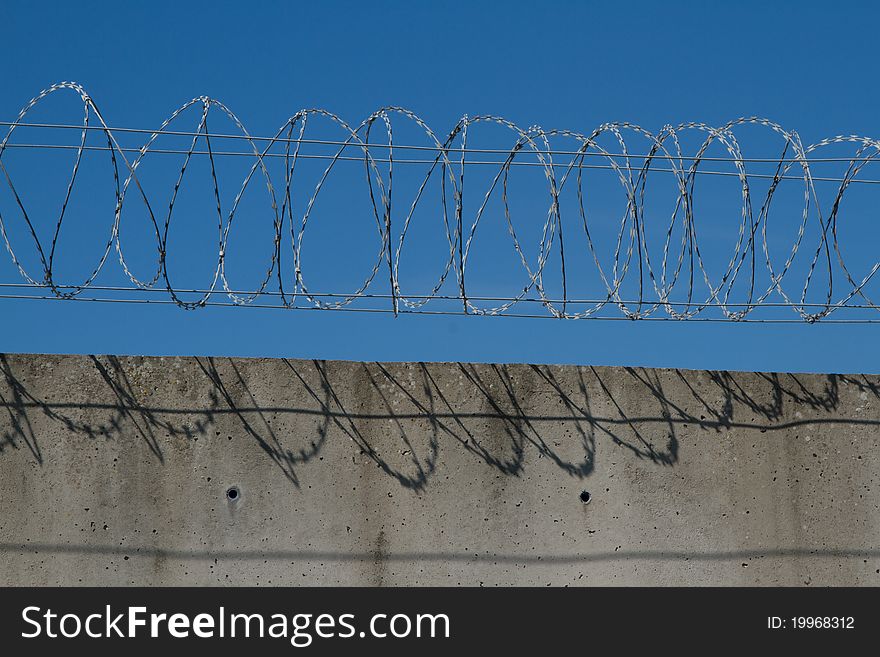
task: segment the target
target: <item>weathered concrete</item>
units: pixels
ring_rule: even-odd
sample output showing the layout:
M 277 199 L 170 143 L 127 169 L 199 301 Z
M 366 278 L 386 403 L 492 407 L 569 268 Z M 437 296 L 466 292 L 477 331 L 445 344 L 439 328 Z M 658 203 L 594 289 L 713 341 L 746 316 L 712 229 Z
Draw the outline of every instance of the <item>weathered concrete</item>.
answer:
M 373 364 L 272 360 L 9 355 L 0 359 L 0 585 L 27 584 L 415 584 L 730 584 L 789 585 L 880 584 L 880 377 L 764 374 L 610 368 L 433 364 Z M 234 502 L 226 498 L 233 486 L 241 492 Z M 585 489 L 593 497 L 587 505 L 579 497 Z

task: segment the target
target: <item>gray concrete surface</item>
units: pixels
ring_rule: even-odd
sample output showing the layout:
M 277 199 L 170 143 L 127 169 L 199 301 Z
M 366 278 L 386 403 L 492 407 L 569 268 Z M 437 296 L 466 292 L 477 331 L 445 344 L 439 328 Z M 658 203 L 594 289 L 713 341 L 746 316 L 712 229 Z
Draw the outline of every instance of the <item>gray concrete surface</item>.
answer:
M 520 365 L 392 364 L 276 360 L 0 355 L 0 584 L 177 585 L 190 584 L 527 585 L 880 585 L 880 378 L 859 376 L 769 374 Z

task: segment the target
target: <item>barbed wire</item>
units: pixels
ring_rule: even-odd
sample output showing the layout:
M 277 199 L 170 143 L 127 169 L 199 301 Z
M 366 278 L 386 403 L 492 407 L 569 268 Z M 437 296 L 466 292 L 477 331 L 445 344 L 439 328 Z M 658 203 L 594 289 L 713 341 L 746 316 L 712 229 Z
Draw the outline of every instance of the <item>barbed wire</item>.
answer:
M 10 240 L 11 215 L 0 213 L 0 235 L 24 283 L 2 285 L 30 290 L 30 294 L 4 294 L 0 298 L 34 298 L 36 291 L 58 299 L 76 299 L 85 289 L 94 292 L 142 291 L 167 294 L 165 301 L 187 309 L 216 305 L 341 310 L 368 299 L 381 300 L 392 313 L 428 312 L 427 303 L 457 303 L 459 314 L 524 316 L 511 310 L 519 304 L 539 307 L 547 318 L 604 319 L 612 308 L 620 319 L 695 319 L 708 308 L 720 313 L 719 319 L 748 322 L 757 308 L 781 307 L 793 310 L 800 321 L 816 322 L 841 309 L 880 310 L 865 289 L 880 267 L 879 260 L 860 278 L 848 268 L 838 238 L 838 214 L 844 194 L 852 183 L 880 183 L 857 176 L 880 155 L 880 141 L 855 135 L 838 135 L 804 147 L 798 134 L 760 117 L 743 117 L 715 127 L 697 121 L 665 127 L 655 134 L 629 122 L 606 123 L 587 134 L 532 126 L 524 129 L 502 117 L 487 115 L 461 118 L 447 135 L 439 137 L 418 115 L 401 107 L 383 107 L 354 127 L 326 109 L 303 109 L 291 116 L 273 136 L 251 136 L 236 115 L 219 100 L 200 95 L 181 106 L 155 130 L 109 127 L 91 96 L 77 83 L 63 81 L 44 90 L 24 106 L 0 142 L 0 171 L 15 202 L 15 214 L 33 241 L 42 271 L 29 272 Z M 303 269 L 303 249 L 317 199 L 339 162 L 356 161 L 364 164 L 370 215 L 379 239 L 378 252 L 368 274 L 352 293 L 318 293 L 312 289 Z M 55 269 L 59 236 L 85 152 L 107 153 L 112 169 L 115 210 L 109 235 L 96 265 L 80 284 L 60 281 Z M 193 156 L 208 157 L 217 224 L 217 255 L 211 284 L 200 289 L 175 286 L 168 272 L 169 232 L 179 191 Z M 73 149 L 74 161 L 50 242 L 45 245 L 2 157 L 9 149 Z M 265 273 L 253 289 L 239 290 L 228 281 L 226 262 L 232 225 L 248 187 L 265 184 L 273 233 L 271 257 Z M 737 178 L 741 192 L 741 209 L 735 242 L 721 274 L 711 274 L 700 245 L 694 194 L 697 178 L 703 174 Z M 472 294 L 468 275 L 478 230 L 498 196 L 504 225 L 527 281 L 516 295 Z M 419 206 L 432 179 L 441 188 L 435 214 L 445 236 L 447 256 L 436 281 L 424 295 L 403 291 L 399 265 Z M 549 201 L 536 246 L 524 244 L 510 214 L 510 173 L 521 165 L 543 170 Z M 609 170 L 627 198 L 609 257 L 596 246 L 596 219 L 587 212 L 585 170 Z M 136 277 L 123 249 L 123 225 L 132 202 L 145 207 L 155 238 L 155 271 L 150 277 Z M 794 241 L 784 250 L 772 249 L 768 239 L 769 210 L 781 181 L 797 180 L 804 188 Z M 149 153 L 170 153 L 184 158 L 168 204 L 158 213 L 137 172 Z M 81 124 L 27 122 L 28 114 L 44 99 L 63 90 L 79 95 L 84 116 Z M 767 129 L 783 142 L 779 158 L 746 158 L 735 130 L 747 124 Z M 646 207 L 646 183 L 653 172 L 666 174 L 677 196 L 658 241 L 658 217 Z M 254 161 L 225 213 L 215 157 L 251 157 Z M 604 291 L 586 298 L 571 294 L 573 244 L 579 244 Z M 293 180 L 298 161 L 327 162 L 311 193 L 303 198 L 301 215 L 294 216 Z M 79 129 L 79 144 L 14 143 L 12 138 L 17 129 Z M 426 168 L 409 204 L 393 204 L 395 165 L 418 165 Z M 499 126 L 513 135 L 509 150 L 469 147 L 468 132 L 480 123 Z M 466 170 L 472 165 L 497 167 L 485 191 L 474 193 L 476 211 L 465 216 Z M 114 251 L 130 286 L 105 286 L 96 282 Z M 339 140 L 306 138 L 307 123 L 317 118 L 328 120 L 346 136 Z M 404 122 L 422 132 L 429 145 L 394 143 L 394 126 Z M 201 114 L 196 131 L 171 130 L 171 124 L 190 108 Z M 831 181 L 839 185 L 830 209 L 824 212 L 814 184 Z M 843 177 L 813 176 L 813 165 L 837 162 L 846 165 Z M 210 133 L 207 119 L 216 111 L 240 133 Z M 853 157 L 815 157 L 816 151 L 837 144 L 852 145 Z M 171 135 L 190 138 L 188 148 L 157 148 L 158 138 Z M 212 143 L 226 138 L 245 145 L 244 150 L 216 150 Z M 792 282 L 795 260 L 802 249 L 807 252 L 801 280 Z M 146 142 L 138 148 L 122 146 L 121 135 L 146 135 Z M 700 146 L 691 154 L 683 152 L 684 134 L 698 134 Z M 759 205 L 753 201 L 755 178 L 770 181 Z M 268 161 L 284 162 L 283 181 L 271 178 Z M 574 212 L 580 229 L 573 238 L 562 213 Z M 703 162 L 729 163 L 734 171 L 701 170 Z M 303 145 L 333 146 L 331 154 L 304 153 Z M 748 163 L 773 164 L 772 174 L 747 171 Z M 645 152 L 633 152 L 627 139 L 632 134 L 648 146 Z M 563 191 L 573 189 L 575 211 L 562 205 Z M 395 158 L 396 151 L 419 151 L 420 159 Z M 562 139 L 577 145 L 574 149 L 552 148 L 551 142 Z M 96 132 L 106 144 L 87 145 L 87 137 Z M 724 149 L 726 157 L 709 156 L 711 147 Z M 806 245 L 808 229 L 816 236 L 816 244 Z M 110 301 L 143 302 L 147 299 L 106 298 Z M 388 294 L 370 291 L 387 284 Z M 447 305 L 431 313 L 453 313 Z M 616 144 L 611 150 L 601 144 L 603 139 Z M 282 267 L 284 253 L 292 263 Z

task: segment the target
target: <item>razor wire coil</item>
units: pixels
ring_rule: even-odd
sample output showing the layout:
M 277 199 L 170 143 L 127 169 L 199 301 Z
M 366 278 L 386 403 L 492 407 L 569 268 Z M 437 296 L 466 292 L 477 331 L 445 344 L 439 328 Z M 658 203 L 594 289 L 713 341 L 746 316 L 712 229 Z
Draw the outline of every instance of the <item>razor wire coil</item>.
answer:
M 200 95 L 179 107 L 155 130 L 110 127 L 84 87 L 65 81 L 45 89 L 24 106 L 0 143 L 0 169 L 42 263 L 39 275 L 29 271 L 17 255 L 8 232 L 10 218 L 0 213 L 0 234 L 13 263 L 26 283 L 3 286 L 38 288 L 60 299 L 74 299 L 86 290 L 111 290 L 96 283 L 114 251 L 132 290 L 167 293 L 169 302 L 188 310 L 217 304 L 215 295 L 225 295 L 232 305 L 261 307 L 260 298 L 272 297 L 276 307 L 295 308 L 302 297 L 314 309 L 341 310 L 362 299 L 384 299 L 392 312 L 422 312 L 431 301 L 455 301 L 465 315 L 509 315 L 517 304 L 540 304 L 548 317 L 567 319 L 597 318 L 610 307 L 627 319 L 694 319 L 711 308 L 730 321 L 748 321 L 757 307 L 789 307 L 802 322 L 816 322 L 845 307 L 880 311 L 865 289 L 880 268 L 880 260 L 859 277 L 848 268 L 838 239 L 839 207 L 851 183 L 879 182 L 857 178 L 861 170 L 880 156 L 880 141 L 855 135 L 838 135 L 804 147 L 798 134 L 760 117 L 743 117 L 715 127 L 697 121 L 664 127 L 656 134 L 630 122 L 604 123 L 589 134 L 533 126 L 523 129 L 505 118 L 490 115 L 464 116 L 442 138 L 411 110 L 392 106 L 379 109 L 354 127 L 326 109 L 300 109 L 271 137 L 252 136 L 235 114 L 219 100 Z M 368 274 L 352 293 L 322 293 L 312 288 L 303 265 L 303 251 L 315 203 L 339 161 L 363 161 L 379 248 Z M 111 229 L 98 262 L 81 283 L 59 281 L 55 271 L 58 238 L 85 152 L 104 151 L 111 162 L 116 205 Z M 216 211 L 216 263 L 210 285 L 199 289 L 176 287 L 168 271 L 169 232 L 180 187 L 194 155 L 208 156 Z M 15 148 L 63 148 L 75 151 L 74 162 L 50 243 L 44 244 L 2 158 L 6 152 Z M 255 290 L 239 290 L 229 282 L 226 265 L 231 229 L 243 195 L 251 184 L 266 185 L 274 236 L 269 263 Z M 701 248 L 693 193 L 698 174 L 730 175 L 739 179 L 742 206 L 735 242 L 722 274 L 711 275 Z M 468 293 L 468 267 L 479 228 L 496 193 L 500 195 L 504 224 L 527 281 L 518 294 L 506 297 Z M 427 294 L 405 292 L 400 267 L 408 233 L 425 190 L 435 174 L 440 182 L 440 217 L 449 252 L 444 265 Z M 585 202 L 584 170 L 601 167 L 612 173 L 626 194 L 626 206 L 619 223 L 609 266 L 596 246 Z M 543 169 L 549 202 L 540 232 L 536 258 L 531 260 L 513 222 L 508 201 L 511 170 L 524 165 Z M 594 298 L 573 297 L 565 260 L 574 240 L 563 230 L 561 194 L 573 186 L 586 251 L 605 292 Z M 781 181 L 793 179 L 803 182 L 803 204 L 795 237 L 780 266 L 768 241 L 769 208 Z M 144 204 L 156 237 L 156 262 L 152 275 L 138 278 L 129 263 L 123 244 L 125 210 L 131 202 Z M 148 153 L 169 152 L 184 156 L 166 211 L 158 212 L 139 179 L 138 170 Z M 661 246 L 651 239 L 645 207 L 647 180 L 653 171 L 671 175 L 677 195 Z M 78 93 L 84 113 L 81 125 L 26 122 L 28 115 L 44 98 L 62 90 Z M 251 157 L 254 161 L 227 211 L 223 211 L 215 158 L 230 155 Z M 745 124 L 763 127 L 783 140 L 779 158 L 747 158 L 734 131 Z M 326 160 L 326 167 L 306 201 L 302 216 L 293 216 L 293 178 L 298 162 L 314 158 Z M 429 168 L 403 212 L 394 205 L 394 166 L 417 162 Z M 14 131 L 27 127 L 80 129 L 79 145 L 12 143 Z M 470 164 L 498 166 L 473 215 L 464 216 L 465 172 Z M 510 149 L 469 148 L 468 130 L 481 123 L 495 124 L 514 135 Z M 339 141 L 306 138 L 307 123 L 315 117 L 330 121 L 347 136 Z M 394 121 L 408 121 L 424 133 L 430 146 L 394 143 Z M 831 209 L 824 213 L 814 183 L 831 180 L 839 184 Z M 813 177 L 811 166 L 819 162 L 842 162 L 846 171 L 841 178 Z M 195 131 L 170 130 L 169 125 L 191 107 L 201 114 Z M 812 154 L 835 144 L 852 144 L 857 152 L 850 158 L 819 158 Z M 241 134 L 211 133 L 208 126 L 210 112 L 220 112 Z M 795 257 L 804 249 L 808 262 L 802 285 L 789 285 Z M 154 146 L 163 134 L 191 138 L 187 149 L 159 149 Z M 680 137 L 687 131 L 702 134 L 702 145 L 692 154 L 685 153 Z M 270 157 L 284 159 L 284 181 L 273 180 L 266 164 Z M 145 134 L 146 142 L 139 148 L 122 147 L 118 134 Z M 769 179 L 769 189 L 759 204 L 755 203 L 751 178 Z M 549 293 L 544 279 L 553 260 L 562 294 Z M 300 152 L 306 143 L 335 147 L 334 154 L 318 156 Z M 701 171 L 702 162 L 732 163 L 735 172 Z M 245 147 L 234 151 L 216 150 L 211 141 L 234 139 Z M 754 162 L 774 164 L 773 174 L 754 174 L 745 165 Z M 635 134 L 649 146 L 646 152 L 631 152 L 627 134 Z M 379 276 L 387 276 L 389 295 L 371 291 Z M 554 149 L 550 142 L 561 138 L 577 144 L 576 149 Z M 835 297 L 834 271 L 844 275 L 844 291 Z M 106 145 L 87 145 L 87 135 L 98 131 Z M 637 278 L 635 296 L 624 290 L 628 276 Z M 818 243 L 806 245 L 807 227 L 815 227 Z M 707 155 L 713 144 L 726 150 L 727 158 Z M 399 152 L 417 151 L 419 160 L 400 158 Z M 291 254 L 291 268 L 282 267 L 282 253 Z M 610 151 L 599 142 L 608 137 L 616 146 Z M 820 302 L 807 299 L 818 287 Z M 183 299 L 183 293 L 199 294 L 196 300 Z M 443 294 L 450 283 L 458 293 Z M 383 141 L 371 140 L 380 131 Z

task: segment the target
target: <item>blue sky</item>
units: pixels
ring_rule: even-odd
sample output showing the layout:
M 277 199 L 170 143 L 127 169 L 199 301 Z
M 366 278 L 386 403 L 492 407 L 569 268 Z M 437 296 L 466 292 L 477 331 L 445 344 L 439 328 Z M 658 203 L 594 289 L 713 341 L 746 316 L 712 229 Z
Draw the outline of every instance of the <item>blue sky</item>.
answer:
M 189 98 L 203 94 L 222 100 L 254 134 L 269 135 L 300 108 L 323 107 L 356 124 L 380 106 L 399 105 L 415 111 L 439 133 L 446 134 L 462 115 L 498 114 L 524 127 L 535 125 L 587 132 L 606 121 L 632 121 L 656 132 L 666 124 L 696 120 L 718 125 L 741 115 L 761 115 L 799 132 L 806 144 L 837 134 L 878 135 L 876 70 L 879 57 L 869 28 L 880 16 L 872 3 L 767 2 L 603 2 L 323 2 L 319 3 L 213 2 L 9 2 L 0 11 L 5 28 L 0 53 L 8 67 L 0 93 L 0 119 L 11 120 L 26 101 L 53 82 L 72 79 L 86 87 L 111 125 L 154 128 Z M 879 326 L 532 320 L 508 318 L 405 316 L 215 308 L 186 311 L 171 307 L 0 300 L 0 351 L 17 352 L 273 356 L 367 360 L 534 362 L 780 371 L 880 372 L 880 352 L 873 347 Z M 355 282 L 362 237 L 346 224 L 353 192 L 341 177 L 322 210 L 329 219 L 315 241 L 340 239 L 333 267 L 323 270 L 329 283 Z M 860 239 L 850 238 L 855 259 L 876 261 L 871 212 L 877 205 L 870 191 L 859 191 L 849 209 L 865 227 Z M 41 206 L 56 165 L 22 157 L 17 180 Z M 719 234 L 726 234 L 731 192 L 719 186 L 717 195 L 701 197 Z M 79 202 L 103 203 L 103 190 L 86 175 Z M 68 253 L 89 252 L 89 225 L 69 237 Z M 65 121 L 79 119 L 61 104 L 43 109 L 39 119 Z M 196 250 L 209 233 L 184 227 L 179 238 Z M 758 135 L 747 145 L 759 156 L 779 154 Z M 189 191 L 181 206 L 196 215 L 205 199 Z M 795 225 L 798 217 L 780 206 L 773 221 Z M 14 274 L 5 251 L 0 258 L 0 274 L 6 283 Z M 201 272 L 185 270 L 195 258 L 174 262 L 181 280 Z M 532 186 L 526 180 L 520 188 L 530 204 Z M 253 257 L 263 258 L 255 242 Z

